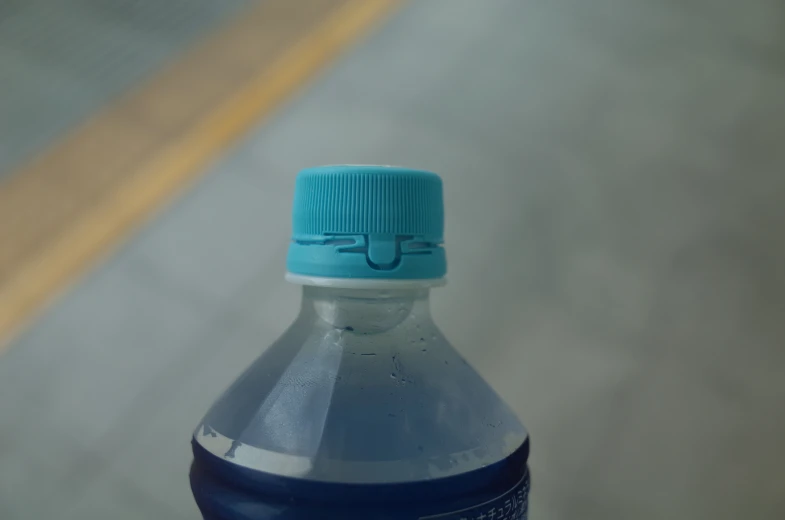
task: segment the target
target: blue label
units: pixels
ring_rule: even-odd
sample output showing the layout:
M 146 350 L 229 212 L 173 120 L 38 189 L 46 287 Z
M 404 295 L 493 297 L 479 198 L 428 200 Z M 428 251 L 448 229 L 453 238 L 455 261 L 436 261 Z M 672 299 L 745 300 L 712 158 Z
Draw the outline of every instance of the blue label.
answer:
M 527 520 L 530 475 L 525 464 L 529 451 L 528 439 L 519 449 L 502 461 L 460 475 L 427 481 L 377 485 L 373 484 L 330 483 L 280 477 L 240 470 L 235 466 L 210 454 L 198 443 L 193 443 L 195 456 L 190 476 L 195 497 L 205 520 L 284 520 L 366 520 L 370 518 L 383 518 L 387 520 Z
M 475 506 L 458 511 L 420 517 L 420 520 L 526 520 L 528 508 L 528 495 L 530 487 L 530 480 L 528 470 L 520 481 L 508 491 L 496 498 Z

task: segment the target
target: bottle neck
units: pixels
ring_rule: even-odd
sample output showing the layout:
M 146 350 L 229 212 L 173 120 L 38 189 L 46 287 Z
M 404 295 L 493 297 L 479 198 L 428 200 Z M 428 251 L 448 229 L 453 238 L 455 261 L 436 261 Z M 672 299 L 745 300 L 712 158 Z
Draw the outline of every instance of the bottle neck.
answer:
M 362 334 L 373 334 L 387 331 L 408 320 L 420 323 L 431 321 L 429 302 L 429 287 L 416 287 L 401 289 L 354 289 L 308 286 L 304 286 L 302 296 L 301 319 L 316 319 L 333 328 L 342 329 Z

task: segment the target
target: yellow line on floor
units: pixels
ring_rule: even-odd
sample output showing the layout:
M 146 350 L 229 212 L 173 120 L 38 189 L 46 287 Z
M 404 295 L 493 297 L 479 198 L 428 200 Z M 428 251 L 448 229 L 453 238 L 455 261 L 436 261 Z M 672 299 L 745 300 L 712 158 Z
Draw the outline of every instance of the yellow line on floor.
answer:
M 55 295 L 89 267 L 97 258 L 119 243 L 124 236 L 192 180 L 230 143 L 262 118 L 399 3 L 395 0 L 350 0 L 332 12 L 298 43 L 283 52 L 276 61 L 255 73 L 251 79 L 185 131 L 140 164 L 126 182 L 119 182 L 116 187 L 96 200 L 61 232 L 14 269 L 0 290 L 0 340 L 7 344 L 12 335 Z

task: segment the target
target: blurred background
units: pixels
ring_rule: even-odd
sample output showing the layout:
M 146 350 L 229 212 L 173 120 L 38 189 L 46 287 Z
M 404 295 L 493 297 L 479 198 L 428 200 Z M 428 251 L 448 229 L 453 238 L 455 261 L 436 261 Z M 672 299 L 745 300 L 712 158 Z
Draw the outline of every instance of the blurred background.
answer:
M 384 163 L 432 169 L 445 179 L 450 284 L 433 295 L 436 319 L 453 343 L 521 414 L 533 437 L 532 519 L 785 519 L 785 26 L 785 4 L 778 0 L 489 0 L 298 0 L 0 0 L 0 519 L 196 519 L 187 479 L 192 429 L 221 390 L 285 328 L 298 310 L 299 289 L 283 282 L 293 178 L 302 167 L 330 163 Z

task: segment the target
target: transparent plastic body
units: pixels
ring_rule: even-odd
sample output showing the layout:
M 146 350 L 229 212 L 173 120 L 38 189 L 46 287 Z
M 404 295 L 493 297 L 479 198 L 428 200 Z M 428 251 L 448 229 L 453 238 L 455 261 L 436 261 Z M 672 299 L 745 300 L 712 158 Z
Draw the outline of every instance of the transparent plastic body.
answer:
M 446 340 L 430 318 L 427 289 L 381 290 L 304 287 L 301 313 L 294 323 L 215 403 L 193 435 L 195 461 L 191 471 L 192 490 L 205 519 L 389 519 L 452 518 L 446 512 L 464 510 L 500 496 L 516 486 L 528 488 L 528 435 L 514 413 Z M 518 508 L 505 518 L 525 518 L 520 489 L 512 501 Z

